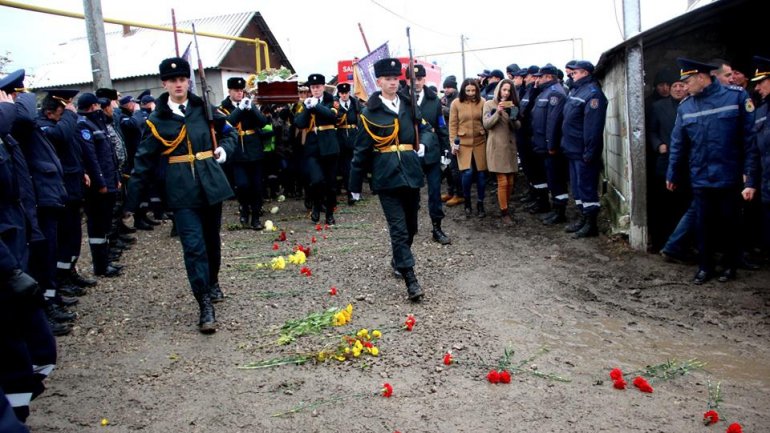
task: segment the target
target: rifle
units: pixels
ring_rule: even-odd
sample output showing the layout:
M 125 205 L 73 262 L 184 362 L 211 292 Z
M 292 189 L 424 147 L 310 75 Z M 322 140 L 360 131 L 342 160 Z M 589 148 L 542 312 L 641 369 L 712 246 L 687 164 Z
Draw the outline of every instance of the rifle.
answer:
M 410 31 L 410 27 L 406 27 L 406 32 L 408 41 L 409 59 L 409 69 L 408 76 L 410 80 L 410 87 L 411 111 L 415 135 L 414 149 L 418 151 L 420 150 L 419 125 L 419 120 L 417 114 L 417 100 L 414 88 L 415 84 L 415 72 L 414 61 L 411 44 Z
M 198 74 L 202 89 L 201 97 L 202 97 L 204 104 L 205 115 L 209 125 L 210 134 L 212 141 L 212 150 L 216 150 L 218 146 L 214 125 L 213 111 L 211 107 L 210 100 L 208 94 L 210 90 L 206 83 L 205 73 L 199 50 L 199 47 L 194 23 L 192 23 L 192 28 L 197 58 L 198 70 Z

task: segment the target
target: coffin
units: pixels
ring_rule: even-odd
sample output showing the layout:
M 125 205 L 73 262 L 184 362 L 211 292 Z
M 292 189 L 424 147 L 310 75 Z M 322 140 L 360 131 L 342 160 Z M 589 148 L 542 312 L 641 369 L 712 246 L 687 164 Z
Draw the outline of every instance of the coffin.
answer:
M 259 82 L 257 86 L 257 101 L 261 104 L 271 104 L 294 103 L 298 101 L 298 81 L 275 81 L 273 82 Z

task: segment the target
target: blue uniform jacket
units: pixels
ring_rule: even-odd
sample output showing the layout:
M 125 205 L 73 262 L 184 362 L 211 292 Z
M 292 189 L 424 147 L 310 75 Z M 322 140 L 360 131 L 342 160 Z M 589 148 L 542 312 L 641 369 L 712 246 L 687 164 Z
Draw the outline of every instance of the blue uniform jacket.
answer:
M 126 150 L 126 162 L 123 168 L 123 178 L 128 177 L 133 169 L 134 163 L 134 158 L 140 142 L 141 142 L 145 127 L 145 122 L 147 117 L 146 113 L 141 110 L 137 110 L 133 113 L 129 113 L 124 110 L 120 119 L 120 127 L 124 138 L 124 142 Z
M 559 149 L 562 131 L 561 130 L 566 94 L 562 85 L 557 81 L 542 83 L 542 91 L 534 102 L 530 100 L 529 104 L 533 104 L 531 115 L 533 132 L 532 139 L 532 145 L 534 152 L 541 154 L 545 154 Z
M 577 160 L 583 159 L 587 163 L 601 158 L 603 149 L 603 136 L 607 107 L 607 99 L 593 77 L 588 76 L 574 82 L 564 107 L 563 116 L 561 150 L 567 158 Z
M 86 171 L 91 179 L 91 188 L 97 190 L 107 186 L 107 192 L 117 192 L 119 179 L 117 160 L 113 146 L 107 135 L 104 116 L 101 110 L 88 113 L 79 113 L 75 137 L 84 150 Z
M 770 203 L 770 119 L 768 115 L 770 104 L 770 100 L 766 97 L 761 106 L 757 109 L 755 119 L 754 130 L 758 150 L 759 160 L 761 164 L 761 186 L 762 202 L 766 203 Z M 755 167 L 755 174 L 758 167 Z
M 756 174 L 754 166 L 756 162 L 756 152 L 753 129 L 754 123 L 754 108 L 751 100 L 745 90 L 736 86 L 722 86 L 718 81 L 714 81 L 699 94 L 685 99 L 679 106 L 670 144 L 670 154 L 667 181 L 677 185 L 685 178 L 689 168 L 691 183 L 693 188 L 725 188 L 738 186 L 743 183 L 742 176 L 747 175 L 746 187 L 756 187 Z
M 24 154 L 28 169 L 32 179 L 37 205 L 44 207 L 63 207 L 67 197 L 67 192 L 64 185 L 62 167 L 54 148 L 36 122 L 36 99 L 33 93 L 19 93 L 16 99 L 17 116 L 12 129 L 12 135 L 19 143 Z
M 37 124 L 54 147 L 62 167 L 64 183 L 68 201 L 78 201 L 84 198 L 84 180 L 83 151 L 80 144 L 75 139 L 77 115 L 69 110 L 65 110 L 58 122 L 49 119 L 42 113 L 38 113 Z

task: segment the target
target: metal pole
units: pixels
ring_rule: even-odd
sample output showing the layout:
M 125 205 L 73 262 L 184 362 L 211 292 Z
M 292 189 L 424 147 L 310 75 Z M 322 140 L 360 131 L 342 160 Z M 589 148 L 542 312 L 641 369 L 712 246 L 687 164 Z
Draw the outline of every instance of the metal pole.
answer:
M 465 50 L 464 39 L 465 41 L 464 35 L 461 35 L 461 48 L 462 66 L 462 70 L 463 80 L 465 79 L 466 75 L 466 69 L 465 54 Z
M 110 74 L 106 41 L 100 0 L 83 0 L 84 14 L 91 61 L 93 80 L 95 88 L 112 88 L 112 83 Z
M 626 101 L 628 109 L 627 127 L 629 148 L 626 157 L 626 162 L 629 168 L 628 189 L 630 193 L 630 228 L 629 239 L 631 247 L 638 250 L 646 250 L 648 238 L 647 190 L 646 174 L 647 172 L 646 155 L 644 95 L 644 83 L 643 74 L 639 72 L 644 70 L 643 50 L 640 42 L 626 47 Z M 641 32 L 640 11 L 639 0 L 623 0 L 623 12 L 624 34 L 625 40 Z
M 358 26 L 363 39 L 363 41 L 367 50 L 367 54 L 371 52 L 369 45 L 362 27 L 361 23 L 358 23 Z

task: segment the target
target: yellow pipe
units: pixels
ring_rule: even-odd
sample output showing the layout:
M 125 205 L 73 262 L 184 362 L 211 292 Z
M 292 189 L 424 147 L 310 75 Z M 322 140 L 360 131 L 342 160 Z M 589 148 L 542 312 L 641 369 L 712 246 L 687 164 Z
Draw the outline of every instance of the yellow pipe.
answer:
M 72 12 L 39 6 L 31 5 L 12 1 L 0 0 L 0 6 L 5 6 L 30 11 L 81 19 L 85 19 L 84 14 Z M 234 36 L 217 34 L 206 32 L 196 32 L 200 36 L 224 39 L 253 44 L 257 47 L 256 65 L 258 71 L 260 67 L 259 45 L 263 45 L 267 55 L 268 50 L 268 46 L 266 42 L 256 38 L 252 39 Z M 117 24 L 163 31 L 174 32 L 174 28 L 131 21 L 108 18 L 102 18 L 105 23 Z M 194 34 L 191 30 L 182 29 L 176 28 L 177 33 Z M 266 55 L 266 68 L 270 68 L 269 61 L 269 56 Z

